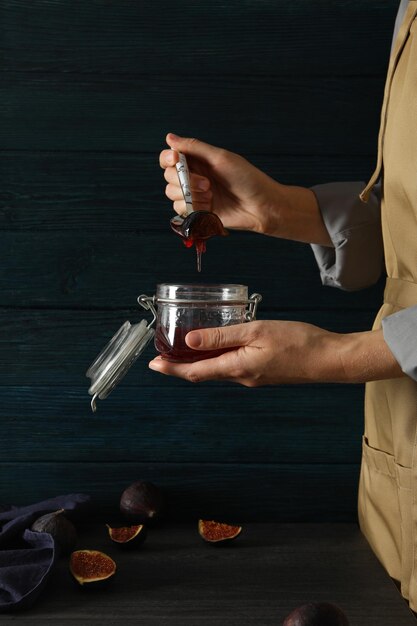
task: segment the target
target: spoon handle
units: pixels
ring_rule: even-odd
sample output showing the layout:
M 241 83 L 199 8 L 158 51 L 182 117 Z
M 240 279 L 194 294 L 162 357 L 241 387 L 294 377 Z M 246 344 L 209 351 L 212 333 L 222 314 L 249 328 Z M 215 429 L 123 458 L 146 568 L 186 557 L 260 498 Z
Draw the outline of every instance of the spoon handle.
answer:
M 188 167 L 186 158 L 183 153 L 179 153 L 179 160 L 176 165 L 179 180 L 181 188 L 184 198 L 186 206 L 185 216 L 187 216 L 193 212 L 192 198 L 190 186 L 190 179 Z

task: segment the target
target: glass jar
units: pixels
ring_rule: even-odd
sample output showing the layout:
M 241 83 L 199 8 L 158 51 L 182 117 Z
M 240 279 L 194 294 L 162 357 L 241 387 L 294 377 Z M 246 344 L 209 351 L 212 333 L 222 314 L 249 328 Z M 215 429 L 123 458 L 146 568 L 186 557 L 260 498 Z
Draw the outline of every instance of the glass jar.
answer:
M 221 354 L 226 350 L 206 351 L 200 351 L 189 348 L 185 341 L 186 334 L 192 330 L 238 324 L 255 319 L 257 305 L 261 298 L 258 293 L 253 295 L 248 299 L 248 286 L 237 284 L 200 285 L 190 284 L 175 285 L 165 284 L 159 284 L 156 291 L 155 304 L 157 305 L 155 339 L 155 347 L 163 359 L 178 362 L 192 362 Z
M 194 284 L 158 284 L 155 296 L 140 295 L 137 302 L 145 309 L 153 312 L 153 318 L 149 323 L 144 319 L 134 325 L 126 321 L 101 352 L 89 368 L 86 374 L 91 380 L 89 394 L 93 396 L 91 402 L 92 410 L 96 411 L 96 399 L 105 399 L 125 375 L 131 366 L 142 353 L 153 337 L 156 349 L 164 359 L 176 362 L 191 362 L 212 357 L 226 350 L 206 351 L 193 350 L 186 345 L 185 336 L 192 330 L 236 324 L 255 320 L 258 303 L 262 300 L 261 295 L 254 293 L 248 299 L 248 287 L 238 284 L 198 285 Z M 151 328 L 156 321 L 156 329 Z

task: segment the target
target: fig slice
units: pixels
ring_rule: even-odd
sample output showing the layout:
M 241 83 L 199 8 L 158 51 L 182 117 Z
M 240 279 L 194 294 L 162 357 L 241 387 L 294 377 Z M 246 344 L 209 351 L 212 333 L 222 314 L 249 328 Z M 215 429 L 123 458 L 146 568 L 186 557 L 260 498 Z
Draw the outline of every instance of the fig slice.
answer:
M 116 571 L 116 563 L 108 555 L 103 552 L 95 550 L 84 549 L 72 552 L 70 559 L 70 570 L 73 576 L 78 583 L 83 586 L 95 586 L 108 580 L 113 577 Z
M 137 547 L 145 541 L 147 533 L 147 530 L 144 524 L 131 526 L 117 527 L 111 527 L 108 523 L 106 525 L 110 539 L 119 546 L 125 548 Z
M 230 525 L 211 520 L 204 520 L 200 519 L 198 523 L 198 531 L 201 537 L 207 542 L 214 544 L 221 544 L 233 540 L 239 536 L 242 531 L 242 526 Z

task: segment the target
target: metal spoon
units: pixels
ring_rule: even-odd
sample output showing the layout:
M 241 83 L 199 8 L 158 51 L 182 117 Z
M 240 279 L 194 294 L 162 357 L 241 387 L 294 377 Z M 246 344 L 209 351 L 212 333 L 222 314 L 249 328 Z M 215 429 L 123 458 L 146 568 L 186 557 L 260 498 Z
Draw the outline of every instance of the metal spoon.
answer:
M 194 243 L 197 253 L 197 269 L 201 272 L 201 255 L 206 249 L 206 240 L 216 235 L 224 236 L 228 234 L 219 217 L 215 214 L 209 211 L 194 211 L 190 186 L 190 179 L 188 167 L 185 155 L 179 152 L 179 161 L 176 165 L 179 180 L 186 206 L 185 212 L 182 216 L 178 215 L 174 216 L 170 221 L 170 226 L 175 233 L 182 237 L 186 246 L 191 247 Z

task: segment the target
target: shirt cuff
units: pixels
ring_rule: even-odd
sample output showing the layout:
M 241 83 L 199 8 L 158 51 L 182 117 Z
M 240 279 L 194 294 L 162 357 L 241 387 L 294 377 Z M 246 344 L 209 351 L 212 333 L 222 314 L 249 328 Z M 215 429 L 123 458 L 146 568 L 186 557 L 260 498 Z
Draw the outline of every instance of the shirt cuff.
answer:
M 383 335 L 387 344 L 400 366 L 403 372 L 413 379 L 417 381 L 417 305 L 402 310 L 384 318 L 382 322 Z
M 365 186 L 364 182 L 337 182 L 315 186 L 311 188 L 317 199 L 324 222 L 334 247 L 327 247 L 315 244 L 311 245 L 320 273 L 323 285 L 335 287 L 348 291 L 359 290 L 370 286 L 378 281 L 383 267 L 383 248 L 380 211 L 380 188 L 376 185 L 365 205 L 358 196 Z

